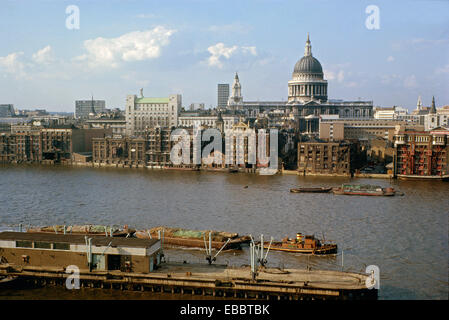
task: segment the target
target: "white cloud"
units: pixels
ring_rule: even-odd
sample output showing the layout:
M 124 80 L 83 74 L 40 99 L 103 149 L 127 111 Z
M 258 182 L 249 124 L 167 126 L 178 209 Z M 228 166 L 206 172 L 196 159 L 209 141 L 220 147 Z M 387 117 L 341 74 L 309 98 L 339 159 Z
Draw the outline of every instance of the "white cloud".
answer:
M 24 67 L 25 67 L 24 63 L 20 60 L 20 58 L 23 54 L 23 52 L 14 52 L 4 57 L 0 57 L 0 68 L 6 73 L 13 74 L 17 78 L 21 78 L 19 77 L 25 76 Z
M 396 59 L 392 56 L 388 56 L 387 58 L 387 62 L 392 62 Z
M 433 45 L 431 46 L 437 45 L 449 43 L 449 38 L 439 39 L 429 39 L 419 38 L 415 38 L 409 41 L 412 44 L 416 44 Z
M 387 85 L 395 83 L 399 82 L 401 78 L 399 75 L 395 74 L 390 74 L 392 75 L 382 75 L 381 78 L 381 83 Z
M 150 19 L 158 17 L 154 14 L 150 14 L 152 13 L 148 14 L 140 14 L 136 15 L 137 18 L 146 19 Z
M 414 75 L 412 75 L 405 78 L 403 83 L 404 87 L 409 88 L 413 88 L 417 87 L 417 83 L 416 76 Z
M 89 67 L 106 66 L 115 67 L 119 66 L 119 62 L 139 61 L 157 58 L 161 55 L 161 48 L 169 44 L 171 35 L 177 31 L 175 30 L 167 29 L 161 26 L 145 31 L 136 31 L 128 33 L 116 38 L 103 38 L 101 37 L 84 41 L 84 46 L 88 53 L 73 59 L 76 61 L 85 61 L 87 60 Z
M 235 45 L 231 47 L 227 47 L 222 43 L 220 42 L 212 46 L 208 47 L 208 51 L 211 55 L 207 60 L 208 65 L 214 67 L 223 68 L 223 63 L 221 60 L 222 57 L 226 59 L 230 59 L 234 55 L 239 53 L 246 54 L 250 54 L 257 57 L 257 51 L 255 46 L 247 47 L 240 47 Z
M 257 56 L 257 51 L 255 46 L 250 46 L 252 47 L 242 47 L 242 52 L 244 53 L 248 53 L 248 52 L 254 56 Z
M 50 47 L 49 45 L 47 46 L 33 54 L 32 57 L 33 61 L 39 64 L 47 64 L 53 61 L 53 57 L 51 45 Z
M 344 78 L 345 78 L 344 71 L 342 70 L 336 71 L 324 70 L 325 78 L 327 78 L 329 80 L 337 80 L 339 83 L 343 82 Z
M 449 64 L 446 65 L 440 68 L 437 68 L 435 71 L 436 74 L 449 74 Z
M 235 53 L 238 48 L 237 46 L 229 47 L 225 47 L 225 45 L 221 42 L 209 47 L 207 49 L 211 55 L 208 60 L 209 67 L 210 66 L 215 66 L 222 69 L 223 65 L 220 59 L 222 57 L 228 59 Z

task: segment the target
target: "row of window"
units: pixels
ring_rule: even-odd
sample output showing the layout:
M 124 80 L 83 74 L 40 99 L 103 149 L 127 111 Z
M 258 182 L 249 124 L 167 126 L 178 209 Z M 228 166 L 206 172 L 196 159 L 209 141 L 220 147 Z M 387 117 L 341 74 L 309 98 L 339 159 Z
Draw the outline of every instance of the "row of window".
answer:
M 16 242 L 16 247 L 19 248 L 27 248 L 44 249 L 65 250 L 70 250 L 70 244 L 68 243 L 55 243 L 49 242 L 35 241 L 19 240 L 17 241 Z

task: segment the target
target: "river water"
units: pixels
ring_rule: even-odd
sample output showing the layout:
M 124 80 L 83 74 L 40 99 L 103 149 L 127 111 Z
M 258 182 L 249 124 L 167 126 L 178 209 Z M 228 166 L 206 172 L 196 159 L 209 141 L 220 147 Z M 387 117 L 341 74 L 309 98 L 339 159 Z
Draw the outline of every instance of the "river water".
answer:
M 294 237 L 297 232 L 315 235 L 336 241 L 339 247 L 338 255 L 324 257 L 272 252 L 268 255 L 269 266 L 327 269 L 363 272 L 368 265 L 377 265 L 380 271 L 379 299 L 448 299 L 448 237 L 449 183 L 436 181 L 404 181 L 372 179 L 326 178 L 303 177 L 292 175 L 260 176 L 255 174 L 199 172 L 161 171 L 142 169 L 121 169 L 21 166 L 0 166 L 0 229 L 17 228 L 18 224 L 29 225 L 77 224 L 126 225 L 139 229 L 163 225 L 193 229 L 210 229 L 249 234 L 257 237 L 263 234 L 266 240 L 273 236 L 277 241 L 286 236 Z M 336 186 L 349 181 L 356 183 L 367 183 L 393 187 L 403 192 L 404 196 L 376 197 L 339 196 L 331 194 L 291 194 L 288 189 L 299 186 Z M 198 250 L 171 249 L 166 251 L 168 261 L 205 262 L 204 253 Z M 221 252 L 216 262 L 239 266 L 249 263 L 249 251 L 246 247 L 242 252 Z M 45 289 L 16 291 L 16 298 L 46 297 L 49 291 Z M 89 291 L 84 291 L 83 297 L 89 298 Z M 15 297 L 13 291 L 8 293 L 8 297 Z M 0 292 L 0 299 L 7 297 Z

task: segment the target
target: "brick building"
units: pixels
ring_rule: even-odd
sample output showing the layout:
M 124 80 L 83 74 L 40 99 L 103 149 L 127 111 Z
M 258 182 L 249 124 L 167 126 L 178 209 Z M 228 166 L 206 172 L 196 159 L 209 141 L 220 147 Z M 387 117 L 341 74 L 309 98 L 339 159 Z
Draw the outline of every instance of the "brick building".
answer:
M 395 147 L 396 151 L 395 162 L 395 174 L 400 178 L 449 178 L 449 129 L 437 128 L 429 132 L 417 131 L 404 131 L 398 132 L 395 136 Z
M 146 166 L 146 152 L 148 143 L 146 139 L 142 138 L 131 138 L 127 137 L 123 138 L 118 138 L 106 137 L 104 138 L 93 138 L 92 141 L 93 145 L 92 156 L 92 161 L 97 164 L 128 165 L 133 165 Z
M 305 175 L 309 174 L 316 175 L 322 174 L 329 175 L 350 175 L 361 165 L 359 159 L 360 147 L 358 143 L 345 141 L 336 142 L 314 141 L 310 141 L 306 142 L 298 142 L 298 172 Z
M 95 137 L 103 137 L 110 131 L 103 129 L 88 129 L 66 128 L 46 128 L 38 130 L 24 130 L 13 133 L 2 133 L 0 137 L 0 162 L 56 162 L 70 162 L 74 152 L 83 153 L 92 152 L 92 139 Z
M 148 140 L 148 150 L 146 151 L 147 159 L 148 159 L 147 164 L 150 166 L 166 166 L 170 164 L 170 152 L 172 147 L 172 143 L 170 139 L 171 129 L 156 127 L 158 128 L 149 129 L 147 134 Z

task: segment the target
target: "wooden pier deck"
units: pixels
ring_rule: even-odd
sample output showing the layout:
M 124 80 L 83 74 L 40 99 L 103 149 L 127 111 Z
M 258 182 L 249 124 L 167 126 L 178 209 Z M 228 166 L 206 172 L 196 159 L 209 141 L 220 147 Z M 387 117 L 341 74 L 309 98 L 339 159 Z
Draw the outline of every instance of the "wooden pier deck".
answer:
M 249 267 L 230 267 L 223 265 L 189 264 L 178 263 L 164 263 L 161 267 L 153 272 L 144 274 L 115 271 L 96 271 L 80 270 L 80 287 L 105 288 L 159 292 L 169 292 L 167 293 L 250 299 L 288 299 L 292 300 L 331 299 L 377 299 L 377 289 L 367 289 L 365 283 L 368 276 L 363 274 L 334 271 L 289 269 L 282 270 L 270 268 L 258 271 L 257 280 L 252 280 Z M 24 267 L 2 264 L 0 268 L 0 275 L 8 275 L 15 276 L 38 285 L 64 285 L 69 274 L 62 268 L 30 267 Z

